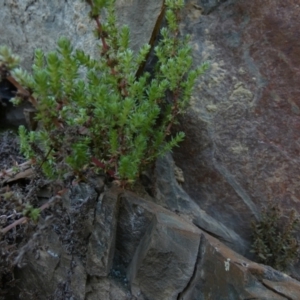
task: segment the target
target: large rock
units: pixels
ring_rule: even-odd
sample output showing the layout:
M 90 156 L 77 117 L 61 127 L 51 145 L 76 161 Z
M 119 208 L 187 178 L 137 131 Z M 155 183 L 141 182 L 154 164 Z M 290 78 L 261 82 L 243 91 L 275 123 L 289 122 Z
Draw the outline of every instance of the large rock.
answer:
M 72 42 L 74 48 L 82 49 L 93 56 L 97 56 L 99 52 L 98 43 L 95 39 L 93 32 L 95 28 L 95 22 L 90 20 L 88 16 L 90 9 L 86 2 L 81 0 L 67 1 L 46 1 L 18 0 L 14 1 L 10 0 L 0 0 L 0 23 L 4 25 L 0 27 L 0 45 L 7 45 L 17 54 L 22 58 L 21 66 L 30 71 L 32 65 L 34 50 L 40 48 L 47 52 L 55 49 L 57 41 L 60 36 L 67 36 Z M 148 1 L 128 1 L 116 0 L 116 9 L 118 17 L 118 21 L 120 25 L 128 24 L 131 30 L 130 42 L 130 46 L 137 52 L 142 45 L 149 42 L 152 36 L 158 18 L 161 13 L 163 4 L 163 0 Z M 22 124 L 26 124 L 22 108 L 2 108 L 1 103 L 1 90 L 0 93 L 0 119 L 4 119 L 0 122 L 0 126 L 6 125 L 17 126 Z
M 116 238 L 117 218 L 118 210 L 118 197 L 114 197 L 114 193 L 111 197 L 110 193 L 106 193 L 101 201 L 98 202 L 95 209 L 94 216 L 93 228 L 90 235 L 87 254 L 87 262 L 86 266 L 88 274 L 92 276 L 108 276 L 112 266 L 112 262 L 114 255 L 115 246 Z
M 202 300 L 211 299 L 215 300 L 258 299 L 274 300 L 289 299 L 296 300 L 300 298 L 300 283 L 286 275 L 266 266 L 254 263 L 230 249 L 217 239 L 196 227 L 188 215 L 172 212 L 154 203 L 149 197 L 147 200 L 131 192 L 127 192 L 115 187 L 106 191 L 97 202 L 93 188 L 81 183 L 81 186 L 73 190 L 64 201 L 65 210 L 58 213 L 60 206 L 55 207 L 56 220 L 41 221 L 38 234 L 34 235 L 22 249 L 18 260 L 20 265 L 15 274 L 18 284 L 15 293 L 16 298 L 21 294 L 20 299 L 28 299 L 28 295 L 36 294 L 37 299 L 77 299 L 81 300 L 106 299 L 134 300 L 159 299 Z M 66 205 L 68 199 L 72 206 Z M 85 190 L 87 195 L 81 196 Z
M 23 60 L 22 65 L 30 71 L 32 62 L 34 50 L 38 48 L 48 51 L 55 49 L 58 38 L 63 35 L 71 39 L 73 45 L 90 53 L 94 54 L 98 54 L 97 44 L 94 37 L 93 32 L 95 28 L 95 22 L 90 20 L 88 13 L 90 9 L 86 2 L 78 0 L 70 1 L 53 1 L 9 0 L 0 0 L 0 22 L 5 25 L 0 28 L 0 45 L 7 45 L 11 47 L 15 53 L 19 54 Z M 135 0 L 131 1 L 116 0 L 116 8 L 119 24 L 128 24 L 131 30 L 131 45 L 136 51 L 144 44 L 149 42 L 157 20 L 161 12 L 164 0 L 144 1 Z
M 119 267 L 122 262 L 127 268 L 127 277 L 133 295 L 140 299 L 163 299 L 202 300 L 211 299 L 215 300 L 258 299 L 270 300 L 299 299 L 300 295 L 300 283 L 288 276 L 275 270 L 270 267 L 255 263 L 235 252 L 215 238 L 193 225 L 189 216 L 169 211 L 159 205 L 141 198 L 131 192 L 124 192 L 115 196 L 120 198 L 120 207 L 117 233 L 118 247 L 118 259 Z M 127 280 L 123 282 L 127 287 Z
M 178 299 L 183 300 L 193 300 L 220 299 L 225 300 L 248 299 L 273 300 L 278 300 L 291 299 L 295 300 L 300 299 L 300 283 L 292 278 L 269 267 L 254 263 L 234 252 L 216 239 L 202 232 L 199 254 L 194 274 L 187 289 L 180 295 Z
M 250 242 L 251 232 L 250 222 L 259 218 L 261 207 L 269 200 L 279 203 L 284 208 L 295 208 L 300 214 L 299 163 L 300 120 L 299 116 L 300 98 L 299 84 L 300 74 L 298 69 L 300 53 L 300 43 L 298 37 L 300 26 L 299 14 L 300 6 L 293 1 L 246 1 L 228 0 L 208 11 L 206 15 L 200 14 L 209 2 L 212 6 L 215 1 L 188 1 L 182 23 L 182 32 L 191 34 L 195 65 L 199 64 L 204 60 L 209 60 L 211 64 L 210 70 L 197 84 L 189 112 L 183 119 L 181 127 L 186 133 L 186 139 L 175 152 L 175 161 L 184 171 L 185 180 L 183 187 L 202 209 Z
M 133 294 L 139 294 L 140 290 L 146 299 L 177 299 L 178 294 L 187 286 L 194 271 L 200 240 L 200 230 L 194 225 L 173 213 L 166 210 L 161 207 L 145 201 L 129 194 L 126 194 L 122 196 L 122 201 L 130 201 L 132 207 L 136 207 L 136 211 L 140 210 L 146 215 L 150 213 L 153 215 L 151 224 L 144 222 L 146 231 L 136 248 L 127 272 L 127 276 L 132 288 Z M 139 214 L 142 219 L 144 214 Z M 135 212 L 132 216 L 136 216 Z M 126 224 L 131 220 L 127 220 Z
M 233 230 L 227 227 L 216 219 L 212 217 L 199 207 L 196 203 L 182 188 L 176 178 L 175 173 L 176 167 L 170 153 L 162 158 L 159 158 L 156 164 L 156 193 L 153 201 L 172 211 L 186 215 L 188 215 L 195 225 L 202 230 L 216 237 L 234 250 L 242 254 L 246 254 L 249 247 L 249 244 Z

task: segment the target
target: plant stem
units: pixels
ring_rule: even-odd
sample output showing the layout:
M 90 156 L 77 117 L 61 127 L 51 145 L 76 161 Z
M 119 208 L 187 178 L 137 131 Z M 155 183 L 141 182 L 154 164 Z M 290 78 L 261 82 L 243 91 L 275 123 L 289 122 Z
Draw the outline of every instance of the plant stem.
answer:
M 18 225 L 20 225 L 25 223 L 31 218 L 29 218 L 25 216 L 17 220 L 11 224 L 4 228 L 0 230 L 0 233 L 5 234 L 10 230 L 14 228 Z M 39 207 L 40 212 L 50 207 L 50 205 L 54 202 L 58 200 L 61 200 L 61 196 L 59 195 L 55 195 L 57 196 L 52 197 L 48 202 Z

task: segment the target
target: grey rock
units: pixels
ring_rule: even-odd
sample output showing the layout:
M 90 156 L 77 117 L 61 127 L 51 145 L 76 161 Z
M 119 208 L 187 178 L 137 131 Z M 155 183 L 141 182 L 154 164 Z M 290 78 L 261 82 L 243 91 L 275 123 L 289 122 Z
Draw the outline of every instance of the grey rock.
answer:
M 116 242 L 115 265 L 119 266 L 123 266 L 121 271 L 125 271 L 131 261 L 138 246 L 145 233 L 152 222 L 154 216 L 153 212 L 150 212 L 139 205 L 137 205 L 135 201 L 132 201 L 132 197 L 127 196 L 125 197 L 121 197 L 119 214 L 118 219 L 117 235 Z
M 40 218 L 39 225 L 39 232 L 35 233 L 21 251 L 24 259 L 20 259 L 21 263 L 21 267 L 16 270 L 16 277 L 21 281 L 17 288 L 36 292 L 41 300 L 51 297 L 56 297 L 60 288 L 64 298 L 65 289 L 77 299 L 84 299 L 85 295 L 85 289 L 88 273 L 86 263 L 86 243 L 94 230 L 95 216 L 95 209 L 98 197 L 95 188 L 84 183 L 80 183 L 64 195 L 61 206 L 55 207 L 62 220 L 54 219 L 46 219 Z
M 74 48 L 82 49 L 94 57 L 99 54 L 98 43 L 94 38 L 93 31 L 96 24 L 88 17 L 89 7 L 85 1 L 76 0 L 72 1 L 59 1 L 5 0 L 0 0 L 0 22 L 5 25 L 0 28 L 0 45 L 7 45 L 17 54 L 22 58 L 21 66 L 30 71 L 33 60 L 34 50 L 39 48 L 47 52 L 55 49 L 57 41 L 60 36 L 66 36 L 71 40 Z M 163 4 L 163 0 L 149 1 L 130 1 L 116 0 L 116 10 L 120 26 L 126 24 L 131 28 L 130 46 L 137 52 L 142 45 L 149 42 L 158 17 L 161 12 Z M 15 108 L 11 106 L 9 108 L 2 108 L 0 103 L 0 117 L 3 121 L 1 126 L 16 126 L 28 124 L 23 114 L 23 108 Z
M 199 0 L 197 1 L 193 1 L 193 4 L 194 8 L 199 10 L 201 9 L 203 14 L 205 15 L 209 14 L 215 10 L 219 5 L 228 0 Z
M 26 265 L 15 271 L 16 277 L 19 279 L 18 290 L 37 291 L 40 300 L 49 299 L 55 292 L 59 284 L 68 282 L 74 296 L 78 299 L 84 299 L 85 295 L 85 288 L 87 275 L 84 267 L 81 261 L 75 259 L 65 251 L 56 233 L 49 230 L 44 232 L 39 242 L 42 247 L 33 251 L 33 248 L 27 250 L 21 263 Z M 33 243 L 30 240 L 29 243 Z
M 50 227 L 39 236 L 37 235 L 30 240 L 22 262 L 27 264 L 16 271 L 16 277 L 19 281 L 17 289 L 25 289 L 29 292 L 37 291 L 40 299 L 47 299 L 54 295 L 64 297 L 71 294 L 74 299 L 113 299 L 128 300 L 165 299 L 196 300 L 217 299 L 231 300 L 240 299 L 291 299 L 296 300 L 300 298 L 300 283 L 285 274 L 263 265 L 255 263 L 235 252 L 218 240 L 195 226 L 189 216 L 172 212 L 153 202 L 145 199 L 131 192 L 114 187 L 104 192 L 103 198 L 98 202 L 84 202 L 81 207 L 81 215 L 72 214 L 72 209 L 67 213 L 71 215 L 72 222 L 80 226 L 83 236 L 86 236 L 86 228 L 90 228 L 87 258 L 78 252 L 77 246 L 68 251 L 66 245 L 61 243 L 57 235 Z M 94 205 L 95 211 L 95 221 L 91 229 L 86 213 Z M 126 278 L 117 264 L 112 262 L 114 256 L 115 261 L 127 268 Z M 75 243 L 79 235 L 74 235 L 69 244 Z M 67 224 L 58 226 L 62 232 Z M 80 200 L 80 196 L 72 198 Z
M 236 251 L 242 254 L 245 253 L 249 246 L 249 244 L 233 230 L 225 226 L 215 218 L 212 217 L 200 208 L 201 202 L 197 200 L 197 203 L 184 191 L 175 178 L 174 171 L 175 165 L 172 156 L 169 154 L 161 158 L 159 158 L 156 164 L 156 194 L 153 200 L 158 204 L 172 211 L 183 214 L 190 217 L 191 221 L 197 226 L 206 232 L 216 237 Z
M 88 281 L 86 289 L 87 291 L 85 300 L 97 300 L 101 299 L 106 300 L 129 300 L 133 299 L 130 292 L 119 283 L 113 279 L 111 278 L 103 278 L 93 277 Z
M 230 300 L 243 299 L 281 300 L 286 299 L 299 299 L 300 295 L 300 283 L 285 274 L 279 272 L 267 266 L 257 264 L 234 252 L 216 239 L 204 233 L 201 236 L 200 249 L 194 274 L 186 290 L 177 298 L 181 300 L 195 300 L 218 299 Z
M 31 69 L 34 51 L 37 47 L 47 51 L 55 49 L 58 38 L 63 35 L 71 39 L 74 47 L 82 49 L 93 55 L 97 55 L 97 44 L 92 32 L 95 27 L 95 23 L 88 18 L 89 6 L 83 1 L 78 0 L 72 1 L 51 1 L 45 2 L 41 1 L 21 0 L 1 0 L 0 3 L 1 8 L 0 15 L 1 24 L 6 24 L 0 28 L 0 44 L 10 46 L 23 60 L 22 64 L 27 70 Z M 116 9 L 118 17 L 118 21 L 120 25 L 128 24 L 131 30 L 131 46 L 137 51 L 141 46 L 149 41 L 158 16 L 162 10 L 163 1 L 159 0 L 142 2 L 137 0 L 131 1 L 116 0 Z
M 177 215 L 155 205 L 146 202 L 141 199 L 136 199 L 134 203 L 141 208 L 152 212 L 155 216 L 146 231 L 138 246 L 128 269 L 128 276 L 132 289 L 133 294 L 139 294 L 139 289 L 146 299 L 177 299 L 178 294 L 186 287 L 193 273 L 198 251 L 200 239 L 200 232 L 198 228 Z
M 87 257 L 87 263 L 86 265 L 88 275 L 104 276 L 108 275 L 112 266 L 112 261 L 114 256 L 116 237 L 117 220 L 118 208 L 118 197 L 115 197 L 114 193 L 107 192 L 103 197 L 103 199 L 98 202 L 96 206 L 95 212 L 95 216 L 92 233 L 89 239 Z

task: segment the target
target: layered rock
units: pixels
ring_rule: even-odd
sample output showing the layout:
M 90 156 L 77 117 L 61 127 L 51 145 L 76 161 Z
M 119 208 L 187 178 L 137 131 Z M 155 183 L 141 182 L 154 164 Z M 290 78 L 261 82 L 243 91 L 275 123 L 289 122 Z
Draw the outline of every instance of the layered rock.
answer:
M 189 216 L 172 212 L 154 203 L 149 197 L 147 200 L 133 193 L 114 188 L 110 189 L 99 197 L 88 188 L 81 184 L 81 190 L 91 191 L 84 199 L 77 193 L 71 195 L 63 202 L 72 201 L 74 205 L 65 211 L 71 222 L 64 220 L 53 222 L 53 226 L 43 226 L 38 235 L 34 236 L 24 251 L 23 264 L 16 273 L 19 288 L 35 294 L 41 300 L 60 295 L 61 299 L 106 299 L 117 300 L 138 299 L 142 300 L 173 299 L 191 300 L 222 299 L 300 299 L 300 283 L 286 275 L 266 266 L 254 263 L 230 249 L 221 242 L 203 231 L 193 224 Z

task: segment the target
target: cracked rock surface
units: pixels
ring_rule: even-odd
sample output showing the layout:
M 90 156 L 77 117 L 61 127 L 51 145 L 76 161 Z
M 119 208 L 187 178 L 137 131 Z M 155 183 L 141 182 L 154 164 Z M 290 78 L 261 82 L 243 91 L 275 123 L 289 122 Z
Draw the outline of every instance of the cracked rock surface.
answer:
M 189 216 L 172 212 L 155 203 L 148 198 L 144 199 L 132 192 L 128 192 L 114 187 L 97 196 L 89 186 L 81 184 L 81 190 L 86 191 L 84 202 L 79 194 L 73 194 L 71 198 L 65 199 L 65 204 L 69 201 L 74 204 L 63 212 L 68 216 L 43 230 L 39 236 L 34 238 L 30 250 L 26 251 L 22 260 L 23 265 L 16 272 L 16 277 L 19 281 L 17 289 L 24 289 L 29 293 L 34 291 L 40 299 L 61 299 L 56 297 L 61 293 L 65 299 L 106 299 L 117 300 L 138 299 L 142 300 L 171 299 L 191 300 L 222 299 L 292 299 L 296 300 L 300 298 L 300 283 L 290 277 L 271 268 L 251 261 L 235 252 L 218 240 L 195 226 Z M 99 216 L 105 215 L 99 223 Z
M 56 222 L 45 219 L 40 220 L 42 230 L 28 241 L 14 275 L 19 281 L 11 299 L 57 299 L 161 300 L 178 299 L 182 300 L 289 299 L 300 300 L 300 282 L 292 278 L 300 279 L 299 262 L 289 272 L 293 278 L 266 266 L 252 262 L 250 253 L 251 221 L 259 219 L 261 206 L 271 199 L 286 209 L 293 207 L 300 213 L 299 164 L 299 66 L 300 48 L 298 36 L 300 6 L 291 0 L 242 1 L 234 0 L 187 0 L 180 28 L 183 33 L 190 33 L 195 65 L 209 59 L 212 68 L 197 83 L 189 111 L 181 121 L 180 129 L 186 132 L 186 139 L 174 153 L 175 163 L 183 172 L 179 185 L 173 172 L 176 167 L 170 155 L 159 160 L 156 167 L 155 194 L 141 196 L 114 188 L 104 191 L 104 184 L 96 191 L 93 186 L 81 184 L 72 190 L 53 214 Z M 30 70 L 34 49 L 53 50 L 59 36 L 64 35 L 70 38 L 74 45 L 94 55 L 96 50 L 92 33 L 94 26 L 87 18 L 88 7 L 80 0 L 69 1 L 0 0 L 0 21 L 0 44 L 6 44 L 23 58 L 22 66 Z M 131 44 L 135 50 L 153 36 L 162 7 L 163 0 L 142 1 L 134 0 L 130 1 L 116 0 L 117 10 L 122 23 L 129 24 L 132 34 Z M 9 110 L 0 104 L 0 118 L 8 120 L 9 125 L 17 125 L 23 122 L 22 110 Z M 2 87 L 0 96 L 6 101 L 8 90 Z M 5 145 L 1 155 L 10 156 Z
M 200 64 L 204 59 L 211 62 L 210 68 L 197 84 L 191 102 L 191 108 L 181 121 L 180 129 L 186 133 L 186 138 L 179 148 L 174 149 L 174 158 L 177 165 L 183 170 L 185 177 L 182 187 L 204 211 L 241 237 L 246 243 L 251 241 L 251 222 L 260 218 L 261 209 L 270 201 L 279 205 L 283 210 L 284 217 L 288 217 L 288 210 L 293 208 L 300 214 L 299 161 L 300 121 L 299 115 L 300 99 L 299 81 L 300 43 L 298 37 L 300 26 L 299 18 L 300 6 L 293 1 L 241 1 L 237 0 L 217 1 L 188 0 L 181 26 L 182 34 L 190 33 L 195 65 Z M 295 277 L 300 278 L 300 265 L 298 262 L 292 271 Z M 218 2 L 218 6 L 204 14 L 205 6 Z M 251 257 L 246 248 L 247 256 Z

